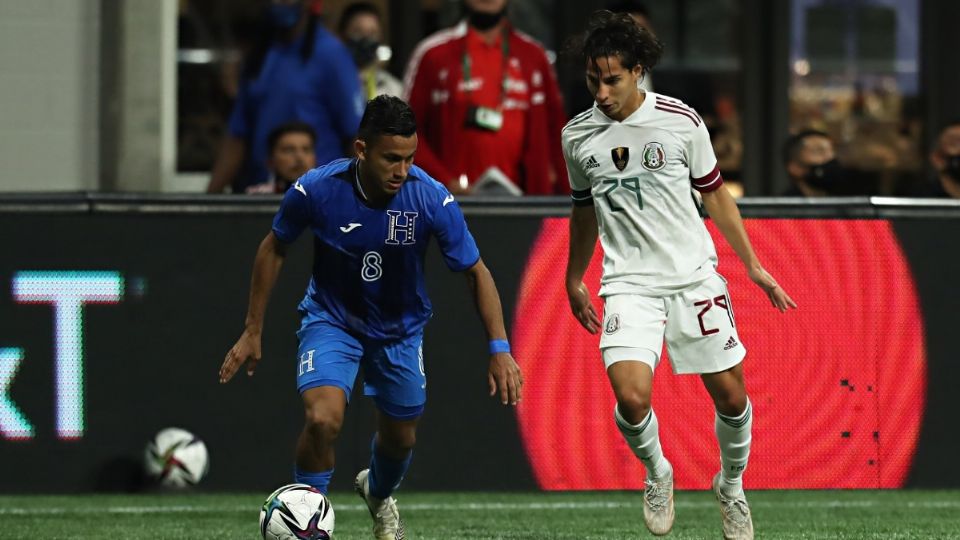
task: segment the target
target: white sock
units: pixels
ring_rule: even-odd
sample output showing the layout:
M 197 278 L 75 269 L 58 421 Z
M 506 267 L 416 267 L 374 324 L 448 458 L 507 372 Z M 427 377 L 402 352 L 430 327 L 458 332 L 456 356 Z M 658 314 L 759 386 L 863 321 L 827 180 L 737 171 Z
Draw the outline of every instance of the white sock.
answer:
M 715 422 L 715 430 L 720 449 L 721 465 L 720 491 L 731 497 L 739 496 L 743 491 L 742 482 L 742 474 L 746 468 L 750 451 L 752 420 L 752 406 L 748 398 L 744 412 L 735 417 L 725 416 L 716 411 Z
M 647 416 L 637 425 L 632 425 L 623 418 L 619 411 L 618 407 L 615 407 L 615 418 L 617 426 L 631 450 L 642 462 L 646 469 L 648 480 L 661 480 L 672 477 L 673 471 L 672 467 L 663 454 L 659 439 L 657 418 L 651 407 Z

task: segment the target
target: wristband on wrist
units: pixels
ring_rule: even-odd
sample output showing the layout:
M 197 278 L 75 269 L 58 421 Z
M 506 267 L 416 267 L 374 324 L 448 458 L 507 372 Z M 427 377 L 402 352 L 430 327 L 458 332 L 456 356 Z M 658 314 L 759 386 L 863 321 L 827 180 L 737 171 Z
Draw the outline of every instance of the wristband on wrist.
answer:
M 489 341 L 489 348 L 490 354 L 505 353 L 510 353 L 510 347 L 509 342 L 505 339 L 494 339 Z

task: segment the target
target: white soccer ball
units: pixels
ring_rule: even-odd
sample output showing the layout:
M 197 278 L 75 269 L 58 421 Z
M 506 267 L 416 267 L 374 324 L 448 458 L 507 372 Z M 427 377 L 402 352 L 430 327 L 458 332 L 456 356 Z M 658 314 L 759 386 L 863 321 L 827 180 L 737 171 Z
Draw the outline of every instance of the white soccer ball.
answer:
M 335 523 L 334 511 L 330 502 L 321 492 L 306 484 L 289 484 L 278 489 L 265 500 L 260 513 L 260 528 L 263 538 L 267 540 L 329 540 L 332 536 Z
M 145 468 L 148 475 L 164 487 L 181 488 L 198 484 L 206 474 L 209 466 L 208 452 L 204 442 L 188 431 L 178 428 L 166 428 L 158 433 L 147 446 L 145 453 Z

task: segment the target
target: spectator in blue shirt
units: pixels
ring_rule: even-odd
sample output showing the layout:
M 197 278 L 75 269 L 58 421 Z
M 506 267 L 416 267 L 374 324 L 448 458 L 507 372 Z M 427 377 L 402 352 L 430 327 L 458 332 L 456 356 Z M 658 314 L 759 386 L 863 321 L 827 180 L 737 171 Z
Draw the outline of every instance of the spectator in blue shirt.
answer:
M 267 140 L 270 132 L 278 126 L 291 121 L 300 121 L 309 124 L 316 133 L 315 145 L 317 162 L 324 163 L 345 155 L 356 133 L 365 103 L 361 91 L 356 67 L 348 51 L 334 36 L 324 29 L 320 21 L 319 2 L 300 0 L 271 0 L 268 12 L 270 25 L 261 42 L 245 60 L 240 88 L 229 122 L 228 134 L 219 151 L 207 190 L 211 193 L 221 193 L 229 185 L 234 193 L 243 193 L 248 186 L 266 181 L 269 177 Z

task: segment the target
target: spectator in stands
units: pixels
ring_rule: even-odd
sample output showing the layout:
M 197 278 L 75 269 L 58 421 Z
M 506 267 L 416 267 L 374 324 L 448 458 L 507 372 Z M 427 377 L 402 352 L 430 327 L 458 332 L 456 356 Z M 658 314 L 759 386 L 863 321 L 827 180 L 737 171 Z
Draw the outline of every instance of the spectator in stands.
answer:
M 939 184 L 936 195 L 960 199 L 960 119 L 948 124 L 941 130 L 936 148 L 930 153 L 930 160 L 938 175 Z
M 359 71 L 359 80 L 366 99 L 372 99 L 378 95 L 384 94 L 398 97 L 402 95 L 402 83 L 384 68 L 382 64 L 390 59 L 391 49 L 383 43 L 382 21 L 380 11 L 374 4 L 367 2 L 356 2 L 346 7 L 339 18 L 338 34 L 350 52 Z
M 275 128 L 268 137 L 269 156 L 267 161 L 270 177 L 267 182 L 250 186 L 245 191 L 249 194 L 283 194 L 304 174 L 316 166 L 316 159 L 315 148 L 316 138 L 313 128 L 308 124 L 301 122 L 291 122 Z
M 293 121 L 307 122 L 316 133 L 315 149 L 317 161 L 327 162 L 347 154 L 356 132 L 365 103 L 360 89 L 355 65 L 343 44 L 323 28 L 320 18 L 320 0 L 271 0 L 268 12 L 269 29 L 263 33 L 261 41 L 245 59 L 239 93 L 230 118 L 228 132 L 216 159 L 207 192 L 220 193 L 229 185 L 235 193 L 243 193 L 247 186 L 265 181 L 268 177 L 267 160 L 268 151 L 267 140 L 269 133 L 280 124 Z
M 466 18 L 455 26 L 432 35 L 418 45 L 407 67 L 404 82 L 406 98 L 419 120 L 417 164 L 455 193 L 469 192 L 472 184 L 495 167 L 527 194 L 565 193 L 569 191 L 560 145 L 560 131 L 566 120 L 560 92 L 553 69 L 542 46 L 531 38 L 513 28 L 507 17 L 508 0 L 463 0 Z
M 792 185 L 782 196 L 813 197 L 835 195 L 841 190 L 844 179 L 844 172 L 836 158 L 832 140 L 826 133 L 815 130 L 804 130 L 788 138 L 783 147 L 783 161 Z

